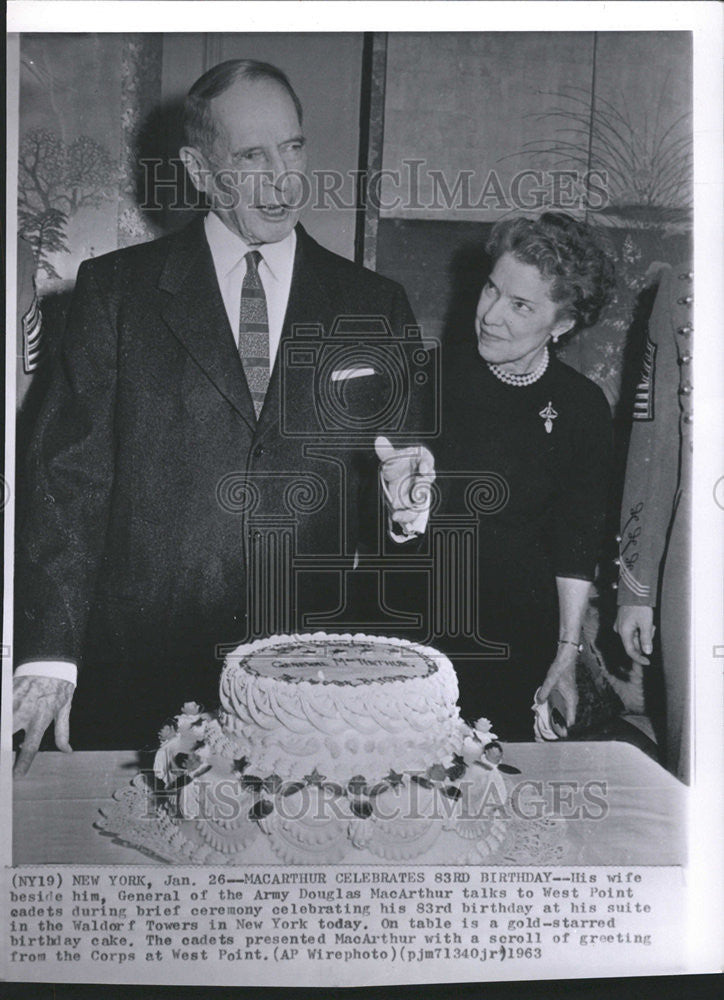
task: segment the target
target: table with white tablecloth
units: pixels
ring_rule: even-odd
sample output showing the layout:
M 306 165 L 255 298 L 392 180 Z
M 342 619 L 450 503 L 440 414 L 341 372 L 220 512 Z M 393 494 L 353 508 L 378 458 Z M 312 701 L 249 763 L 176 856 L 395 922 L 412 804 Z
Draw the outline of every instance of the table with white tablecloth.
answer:
M 565 830 L 565 842 L 559 863 L 574 865 L 681 865 L 686 861 L 686 811 L 688 790 L 641 750 L 624 742 L 562 742 L 505 744 L 504 760 L 521 773 L 505 777 L 521 823 L 542 815 L 554 817 Z M 29 773 L 14 783 L 13 818 L 13 864 L 67 864 L 106 865 L 155 863 L 153 859 L 99 831 L 95 823 L 116 792 L 129 784 L 140 767 L 138 755 L 130 751 L 84 751 L 67 755 L 55 752 L 39 753 Z M 539 862 L 532 850 L 530 856 L 516 857 L 516 863 L 533 865 Z M 354 855 L 344 860 L 354 864 Z

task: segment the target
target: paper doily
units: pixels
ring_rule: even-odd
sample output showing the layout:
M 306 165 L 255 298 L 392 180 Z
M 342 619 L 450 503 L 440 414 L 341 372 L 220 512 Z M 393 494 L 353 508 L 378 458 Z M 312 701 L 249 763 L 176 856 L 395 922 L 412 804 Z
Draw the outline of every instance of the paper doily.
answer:
M 155 798 L 142 774 L 134 776 L 129 786 L 116 792 L 111 803 L 103 807 L 95 825 L 104 835 L 113 837 L 116 842 L 140 852 L 154 860 L 172 864 L 231 865 L 260 863 L 279 865 L 280 861 L 267 842 L 268 836 L 260 837 L 246 850 L 234 855 L 223 854 L 192 839 Z M 471 865 L 556 865 L 564 863 L 567 849 L 566 820 L 552 817 L 527 818 L 514 815 L 500 821 L 504 827 L 500 845 L 482 856 L 474 841 L 467 841 L 451 831 L 446 831 L 432 850 L 421 856 L 409 859 L 408 864 Z M 400 860 L 388 861 L 365 850 L 357 850 L 351 845 L 341 864 L 401 864 Z

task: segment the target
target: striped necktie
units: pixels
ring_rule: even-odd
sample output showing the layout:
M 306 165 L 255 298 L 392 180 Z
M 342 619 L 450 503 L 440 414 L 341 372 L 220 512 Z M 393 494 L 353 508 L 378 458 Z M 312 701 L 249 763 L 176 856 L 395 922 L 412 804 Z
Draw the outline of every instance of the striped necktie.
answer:
M 246 270 L 241 289 L 238 349 L 254 405 L 257 418 L 260 414 L 270 379 L 269 330 L 266 297 L 258 272 L 258 265 L 263 255 L 255 250 L 245 254 Z

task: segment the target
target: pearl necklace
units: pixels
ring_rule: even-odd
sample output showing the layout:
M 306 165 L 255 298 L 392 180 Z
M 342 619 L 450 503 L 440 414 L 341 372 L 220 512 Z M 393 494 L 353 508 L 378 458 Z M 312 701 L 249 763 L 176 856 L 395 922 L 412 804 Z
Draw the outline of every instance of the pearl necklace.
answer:
M 549 352 L 546 345 L 543 357 L 535 369 L 531 372 L 522 374 L 507 372 L 498 365 L 493 363 L 487 363 L 489 370 L 502 382 L 511 386 L 520 387 L 531 385 L 541 378 L 547 369 L 549 362 Z

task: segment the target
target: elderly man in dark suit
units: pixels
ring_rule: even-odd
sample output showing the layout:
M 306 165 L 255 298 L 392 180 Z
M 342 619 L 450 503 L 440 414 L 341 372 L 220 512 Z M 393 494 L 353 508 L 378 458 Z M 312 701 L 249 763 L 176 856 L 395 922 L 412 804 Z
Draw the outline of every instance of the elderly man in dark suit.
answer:
M 207 197 L 212 211 L 177 234 L 83 263 L 57 367 L 29 456 L 33 501 L 19 537 L 16 570 L 15 730 L 26 730 L 17 770 L 26 771 L 46 728 L 54 721 L 56 745 L 69 750 L 69 712 L 73 699 L 73 733 L 86 745 L 141 745 L 152 740 L 155 726 L 190 696 L 214 704 L 223 647 L 270 632 L 304 629 L 310 611 L 334 613 L 345 600 L 341 585 L 364 553 L 383 554 L 390 538 L 404 543 L 425 527 L 426 513 L 415 493 L 432 475 L 430 453 L 419 445 L 423 390 L 410 388 L 432 380 L 403 288 L 321 248 L 297 223 L 306 188 L 306 158 L 300 102 L 283 73 L 268 64 L 235 60 L 210 69 L 190 90 L 185 109 L 186 142 L 180 154 L 194 185 Z

